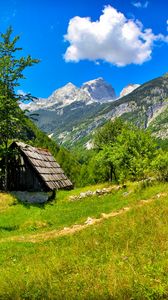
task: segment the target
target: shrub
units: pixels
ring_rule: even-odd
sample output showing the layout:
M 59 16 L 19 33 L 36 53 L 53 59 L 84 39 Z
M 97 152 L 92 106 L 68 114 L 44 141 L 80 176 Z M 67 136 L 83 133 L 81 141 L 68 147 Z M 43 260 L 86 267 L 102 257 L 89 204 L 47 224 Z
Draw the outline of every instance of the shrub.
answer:
M 153 168 L 155 171 L 159 180 L 162 181 L 166 181 L 167 183 L 168 179 L 168 153 L 161 150 L 152 163 Z

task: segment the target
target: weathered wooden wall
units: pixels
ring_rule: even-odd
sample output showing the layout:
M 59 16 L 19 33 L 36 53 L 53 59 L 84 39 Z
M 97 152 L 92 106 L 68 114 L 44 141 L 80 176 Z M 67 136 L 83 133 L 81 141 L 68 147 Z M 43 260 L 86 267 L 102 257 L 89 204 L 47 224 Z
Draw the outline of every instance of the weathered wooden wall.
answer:
M 40 181 L 37 175 L 34 171 L 30 164 L 28 163 L 27 159 L 22 156 L 18 154 L 18 155 L 11 160 L 9 165 L 8 168 L 8 190 L 33 191 L 42 191 L 43 189 L 42 183 Z

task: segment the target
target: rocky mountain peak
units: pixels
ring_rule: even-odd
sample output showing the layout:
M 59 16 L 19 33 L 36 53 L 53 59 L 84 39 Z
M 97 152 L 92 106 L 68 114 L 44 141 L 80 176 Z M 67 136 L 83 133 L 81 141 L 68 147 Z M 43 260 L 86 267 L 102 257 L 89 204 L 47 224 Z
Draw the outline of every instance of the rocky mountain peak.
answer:
M 62 91 L 62 89 L 66 90 L 67 89 L 77 89 L 77 87 L 72 83 L 70 82 L 69 81 L 66 85 L 58 89 L 58 90 L 61 89 Z
M 88 81 L 82 84 L 84 85 L 82 86 L 87 85 L 95 85 L 99 84 L 106 83 L 104 79 L 102 78 L 104 77 L 98 77 L 98 78 L 91 80 Z
M 110 100 L 114 100 L 116 97 L 115 92 L 113 87 L 109 84 L 101 77 L 98 78 L 84 83 L 81 88 L 82 89 L 90 95 L 92 99 L 102 102 L 108 101 Z
M 78 90 L 79 90 L 75 85 L 70 82 L 64 86 L 54 91 L 50 97 L 48 98 L 48 102 L 55 104 L 57 103 L 58 104 L 68 105 L 75 101 L 76 97 L 77 93 L 78 95 Z
M 78 89 L 75 85 L 70 82 L 68 83 L 64 86 L 54 91 L 50 97 L 48 99 L 59 96 L 61 96 L 61 97 L 65 95 L 66 96 L 67 94 L 67 96 L 72 93 L 75 93 Z
M 91 80 L 85 83 L 79 88 L 72 83 L 70 82 L 65 85 L 62 87 L 54 91 L 48 98 L 44 99 L 38 99 L 34 102 L 29 104 L 29 110 L 33 111 L 41 109 L 47 109 L 54 110 L 59 108 L 61 109 L 64 107 L 72 104 L 81 102 L 81 105 L 88 105 L 97 102 L 102 103 L 116 99 L 115 92 L 112 86 L 105 81 L 102 77 L 98 78 L 93 80 Z

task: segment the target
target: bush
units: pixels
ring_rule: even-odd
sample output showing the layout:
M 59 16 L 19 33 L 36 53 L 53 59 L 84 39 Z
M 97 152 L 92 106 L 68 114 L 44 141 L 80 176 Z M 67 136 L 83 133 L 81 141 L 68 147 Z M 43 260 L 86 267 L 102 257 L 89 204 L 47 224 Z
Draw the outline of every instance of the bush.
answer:
M 167 183 L 168 179 L 168 153 L 161 150 L 152 163 L 153 168 L 156 173 L 159 180 L 162 181 L 166 181 Z

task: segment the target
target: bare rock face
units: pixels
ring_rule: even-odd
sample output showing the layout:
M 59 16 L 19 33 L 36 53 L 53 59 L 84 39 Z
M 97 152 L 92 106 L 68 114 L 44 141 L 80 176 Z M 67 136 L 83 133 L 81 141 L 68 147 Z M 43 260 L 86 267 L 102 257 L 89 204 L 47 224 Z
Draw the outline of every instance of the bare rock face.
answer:
M 79 88 L 77 88 L 74 84 L 70 83 L 69 83 L 64 86 L 65 87 L 60 88 L 54 92 L 53 93 L 48 99 L 49 102 L 54 103 L 52 104 L 58 103 L 62 104 L 64 106 L 68 105 L 76 101 L 82 101 L 87 102 L 91 100 L 91 98 L 89 94 Z
M 22 104 L 19 106 L 23 109 L 27 109 L 31 111 L 44 110 L 53 110 L 56 108 L 66 107 L 66 106 L 80 102 L 87 105 L 98 102 L 101 103 L 107 102 L 116 98 L 115 92 L 112 86 L 106 82 L 105 82 L 103 78 L 99 78 L 94 80 L 89 81 L 84 84 L 79 88 L 72 83 L 70 82 L 68 83 L 64 86 L 54 91 L 48 98 L 44 99 L 45 98 L 40 98 L 28 104 Z
M 126 96 L 127 95 L 136 89 L 141 85 L 139 84 L 130 84 L 128 85 L 122 89 L 122 91 L 120 93 L 120 98 Z
M 104 102 L 116 99 L 116 97 L 114 89 L 111 85 L 106 82 L 105 82 L 103 78 L 97 78 L 99 79 L 92 80 L 85 83 L 83 85 L 81 89 L 81 90 L 85 91 L 90 95 L 92 99 L 102 102 Z

